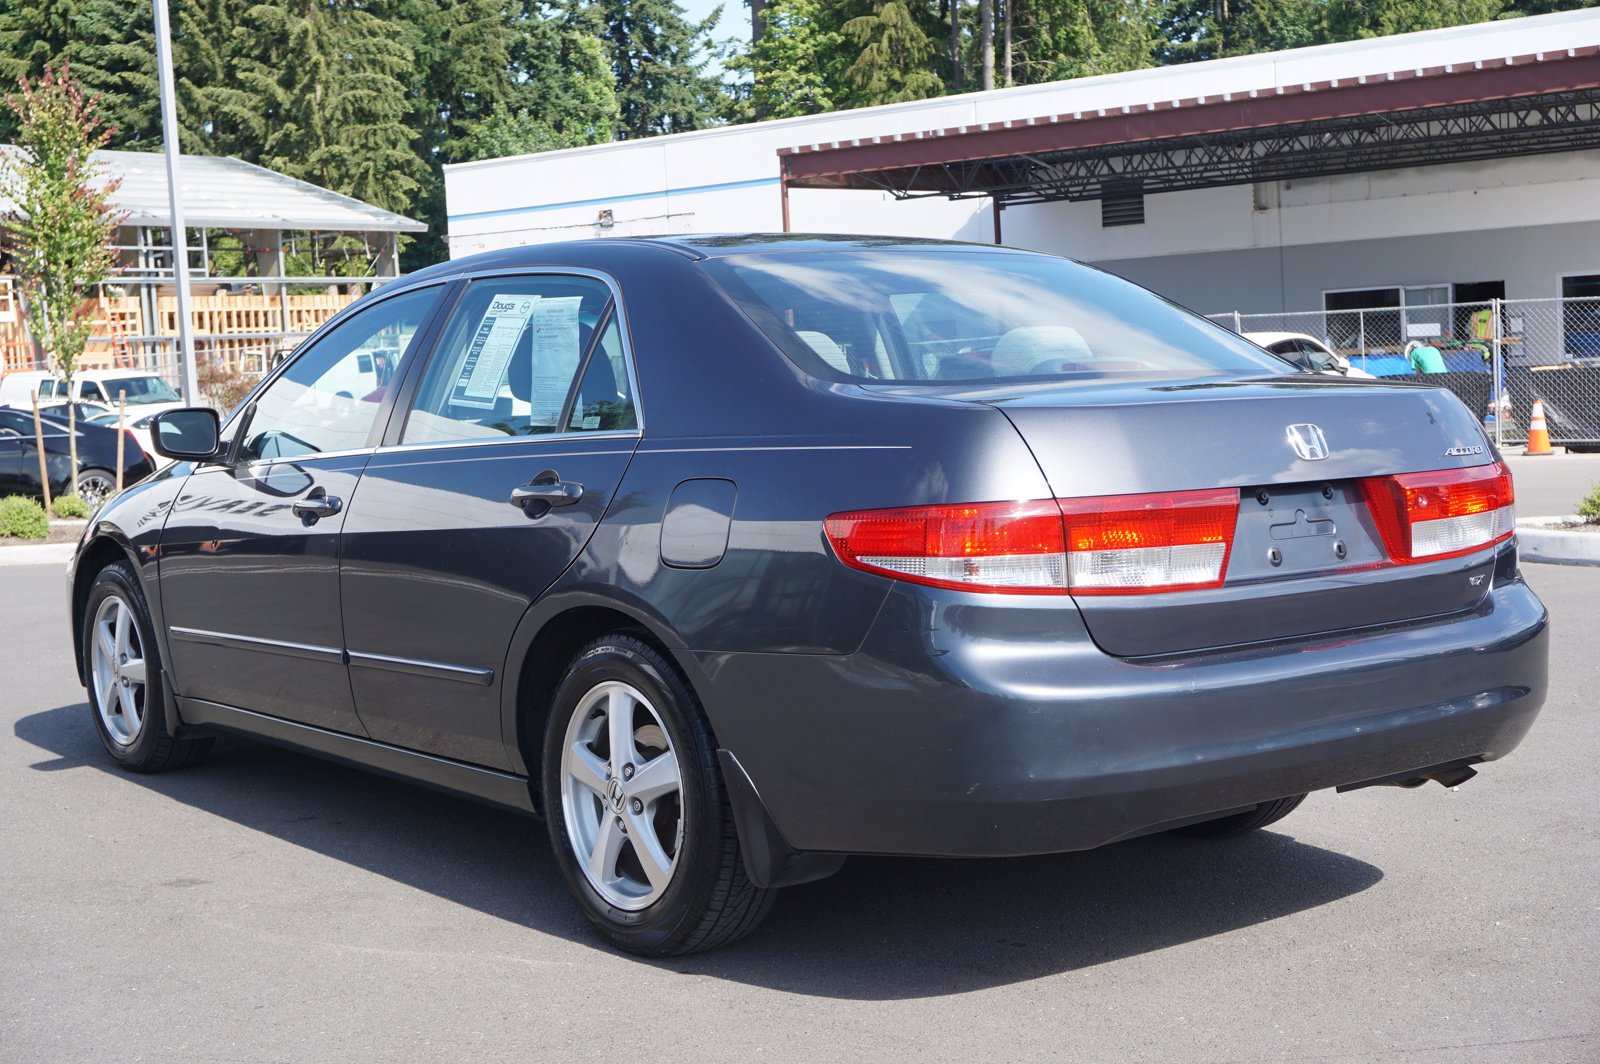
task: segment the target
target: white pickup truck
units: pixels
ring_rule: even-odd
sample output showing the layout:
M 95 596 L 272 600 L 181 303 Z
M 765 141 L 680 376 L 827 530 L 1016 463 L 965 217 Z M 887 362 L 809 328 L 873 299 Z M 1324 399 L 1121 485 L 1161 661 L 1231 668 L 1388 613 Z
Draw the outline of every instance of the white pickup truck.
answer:
M 31 394 L 37 388 L 40 400 L 64 401 L 70 399 L 102 403 L 114 409 L 124 397 L 131 417 L 135 409 L 142 416 L 185 405 L 178 394 L 160 375 L 136 370 L 81 370 L 73 376 L 70 397 L 54 374 L 38 371 L 13 371 L 0 376 L 0 407 L 31 407 Z

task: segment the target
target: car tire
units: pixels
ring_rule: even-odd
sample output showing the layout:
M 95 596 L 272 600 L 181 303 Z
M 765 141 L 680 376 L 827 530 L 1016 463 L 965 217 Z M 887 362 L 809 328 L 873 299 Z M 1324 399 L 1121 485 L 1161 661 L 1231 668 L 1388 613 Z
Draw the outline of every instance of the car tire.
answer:
M 92 513 L 116 492 L 116 478 L 114 473 L 108 470 L 97 468 L 81 470 L 76 480 L 74 491 L 85 503 Z
M 590 643 L 575 658 L 555 694 L 546 729 L 543 756 L 543 799 L 550 839 L 564 880 L 588 919 L 613 945 L 646 956 L 683 955 L 729 944 L 751 932 L 769 911 L 776 891 L 756 888 L 746 876 L 727 792 L 718 767 L 715 743 L 696 695 L 674 667 L 658 650 L 638 639 L 615 634 Z M 620 727 L 626 746 L 611 742 L 612 724 Z
M 1291 813 L 1303 802 L 1307 795 L 1301 794 L 1262 803 L 1253 809 L 1212 820 L 1189 825 L 1176 829 L 1178 833 L 1193 837 L 1208 838 L 1224 838 L 1238 835 L 1266 827 L 1279 821 Z
M 119 561 L 100 570 L 91 586 L 84 611 L 81 638 L 83 674 L 87 680 L 89 709 L 99 737 L 111 757 L 123 768 L 136 773 L 161 773 L 196 763 L 211 751 L 212 738 L 185 740 L 169 736 L 165 728 L 163 674 L 146 598 L 129 564 Z

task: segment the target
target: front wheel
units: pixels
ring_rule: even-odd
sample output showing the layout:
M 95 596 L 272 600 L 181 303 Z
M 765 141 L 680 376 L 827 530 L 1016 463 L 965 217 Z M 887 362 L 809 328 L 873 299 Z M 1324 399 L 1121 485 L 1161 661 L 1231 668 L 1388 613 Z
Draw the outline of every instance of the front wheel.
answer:
M 682 955 L 731 943 L 752 931 L 769 909 L 775 892 L 756 888 L 747 878 L 710 731 L 694 693 L 669 662 L 650 645 L 628 636 L 609 636 L 593 642 L 578 655 L 556 693 L 544 740 L 543 795 L 550 838 L 564 878 L 587 918 L 614 944 L 631 952 L 653 956 Z
M 152 773 L 178 768 L 201 759 L 211 749 L 212 739 L 181 740 L 169 736 L 162 720 L 163 704 L 161 664 L 145 598 L 131 566 L 117 561 L 97 573 L 87 600 L 81 637 L 83 673 L 87 681 L 90 706 L 98 734 L 109 754 L 123 767 L 133 772 Z

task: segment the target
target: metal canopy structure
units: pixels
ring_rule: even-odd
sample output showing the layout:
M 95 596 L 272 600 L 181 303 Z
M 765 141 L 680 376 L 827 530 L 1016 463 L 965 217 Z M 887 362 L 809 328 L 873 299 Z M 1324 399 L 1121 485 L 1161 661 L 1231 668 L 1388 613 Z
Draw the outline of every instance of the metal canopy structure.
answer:
M 230 157 L 183 155 L 181 184 L 184 196 L 185 222 L 190 227 L 274 230 L 385 233 L 426 231 L 426 224 L 262 167 Z M 122 181 L 111 198 L 117 208 L 129 213 L 125 225 L 166 228 L 171 220 L 168 186 L 161 154 L 102 149 L 92 155 L 106 177 Z M 12 212 L 12 204 L 0 197 L 0 216 Z M 16 150 L 6 145 L 0 151 Z
M 1600 46 L 1575 49 L 1251 91 L 923 133 L 780 150 L 785 187 L 877 189 L 902 199 L 991 197 L 998 206 L 1065 200 L 1081 200 L 1600 148 Z

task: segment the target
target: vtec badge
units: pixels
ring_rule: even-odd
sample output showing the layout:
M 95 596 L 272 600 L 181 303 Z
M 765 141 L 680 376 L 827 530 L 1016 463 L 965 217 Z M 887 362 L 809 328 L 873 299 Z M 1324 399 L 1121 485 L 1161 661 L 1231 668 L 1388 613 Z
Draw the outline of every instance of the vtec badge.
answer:
M 1485 448 L 1480 445 L 1476 446 L 1458 446 L 1447 449 L 1444 453 L 1446 457 L 1462 457 L 1478 455 L 1485 453 Z

